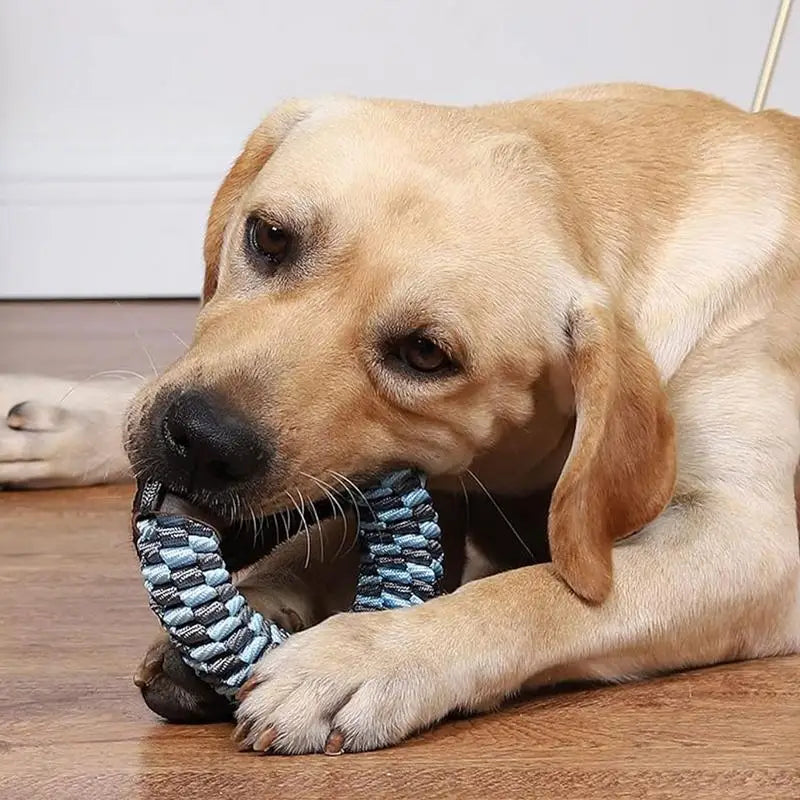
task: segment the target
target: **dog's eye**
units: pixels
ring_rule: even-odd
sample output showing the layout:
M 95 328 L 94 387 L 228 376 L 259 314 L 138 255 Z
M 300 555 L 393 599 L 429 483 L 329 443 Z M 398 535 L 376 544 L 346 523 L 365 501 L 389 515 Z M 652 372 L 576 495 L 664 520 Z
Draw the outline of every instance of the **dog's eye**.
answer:
M 247 242 L 251 252 L 272 265 L 280 264 L 285 258 L 291 242 L 291 237 L 285 229 L 276 224 L 257 217 L 250 217 L 247 222 Z
M 393 343 L 389 349 L 390 356 L 405 367 L 418 373 L 428 374 L 439 373 L 453 368 L 454 364 L 445 351 L 431 339 L 416 332 Z

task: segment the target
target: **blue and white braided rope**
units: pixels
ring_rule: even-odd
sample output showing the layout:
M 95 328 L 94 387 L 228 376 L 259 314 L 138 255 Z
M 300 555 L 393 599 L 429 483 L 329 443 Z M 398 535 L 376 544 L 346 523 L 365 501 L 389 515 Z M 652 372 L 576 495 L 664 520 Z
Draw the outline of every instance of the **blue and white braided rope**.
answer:
M 266 649 L 279 645 L 289 635 L 272 621 L 252 610 L 235 586 L 221 556 L 218 533 L 208 524 L 180 515 L 158 513 L 157 506 L 161 488 L 154 481 L 141 488 L 134 523 L 135 542 L 149 602 L 185 663 L 220 693 L 232 699 Z M 365 489 L 359 503 L 359 535 L 362 548 L 362 559 L 353 611 L 390 609 L 419 604 L 437 594 L 443 573 L 443 558 L 438 521 L 422 472 L 403 469 L 388 475 Z
M 267 649 L 280 643 L 288 635 L 279 626 L 251 609 L 233 584 L 219 551 L 219 540 L 215 530 L 202 522 L 174 515 L 140 517 L 136 522 L 137 534 L 136 544 L 145 586 L 148 592 L 150 605 L 186 664 L 220 693 L 232 697 L 248 676 L 253 666 Z
M 424 476 L 411 470 L 403 470 L 388 474 L 376 484 L 364 490 L 360 510 L 362 514 L 359 531 L 362 543 L 362 559 L 353 611 L 359 611 L 398 608 L 422 603 L 434 596 L 443 574 L 443 553 L 438 519 L 425 485 Z

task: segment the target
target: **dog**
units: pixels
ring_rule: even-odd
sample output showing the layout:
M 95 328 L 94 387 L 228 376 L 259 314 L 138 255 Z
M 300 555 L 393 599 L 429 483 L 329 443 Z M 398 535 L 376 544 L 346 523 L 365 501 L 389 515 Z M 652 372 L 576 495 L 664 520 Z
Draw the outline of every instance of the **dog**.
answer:
M 65 408 L 50 405 L 64 387 L 47 379 L 8 377 L 1 384 L 10 417 L 0 439 L 0 481 L 13 486 L 91 482 L 128 475 L 119 434 L 136 475 L 160 478 L 197 509 L 212 509 L 232 521 L 270 516 L 348 488 L 379 471 L 410 464 L 426 471 L 447 531 L 448 593 L 421 606 L 376 614 L 341 614 L 352 599 L 357 568 L 352 521 L 344 511 L 281 545 L 242 576 L 241 587 L 252 604 L 298 633 L 262 658 L 239 698 L 235 737 L 243 749 L 284 753 L 360 751 L 390 746 L 452 714 L 488 711 L 519 692 L 567 681 L 620 681 L 718 662 L 795 653 L 800 649 L 800 561 L 796 494 L 800 456 L 800 119 L 772 110 L 752 115 L 705 94 L 635 85 L 601 85 L 558 92 L 526 101 L 467 108 L 339 97 L 287 102 L 272 112 L 250 137 L 213 200 L 206 233 L 203 302 L 187 353 L 129 402 L 133 387 L 108 384 Z M 142 688 L 166 681 L 188 716 L 219 714 L 159 640 L 136 673 Z M 92 423 L 105 430 L 101 455 L 87 458 Z

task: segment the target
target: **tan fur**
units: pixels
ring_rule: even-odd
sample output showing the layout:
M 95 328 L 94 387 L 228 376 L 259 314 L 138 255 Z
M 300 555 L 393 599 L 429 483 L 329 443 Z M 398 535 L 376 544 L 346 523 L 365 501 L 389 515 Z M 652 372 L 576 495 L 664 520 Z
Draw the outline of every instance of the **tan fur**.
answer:
M 800 565 L 795 494 L 800 456 L 800 120 L 773 111 L 752 115 L 699 93 L 614 84 L 577 89 L 523 102 L 462 109 L 401 102 L 332 98 L 279 110 L 255 133 L 220 191 L 208 220 L 206 297 L 191 351 L 134 401 L 128 419 L 131 452 L 137 452 L 158 391 L 199 387 L 220 392 L 276 445 L 276 464 L 246 500 L 262 513 L 285 505 L 287 489 L 318 497 L 318 482 L 408 462 L 427 470 L 437 491 L 458 493 L 469 469 L 502 504 L 537 504 L 552 491 L 549 525 L 553 563 L 505 560 L 508 572 L 485 562 L 493 544 L 511 538 L 506 520 L 467 526 L 471 551 L 483 560 L 464 574 L 485 576 L 419 608 L 382 614 L 333 615 L 264 657 L 238 710 L 240 739 L 281 752 L 315 752 L 334 745 L 357 751 L 391 744 L 453 712 L 485 709 L 523 688 L 574 679 L 621 680 L 689 666 L 800 650 Z M 385 330 L 429 328 L 448 342 L 464 369 L 445 381 L 408 382 L 384 367 L 376 347 Z M 242 244 L 246 216 L 256 212 L 295 220 L 305 248 L 299 262 L 269 277 L 252 268 Z M 250 579 L 272 586 L 285 565 L 277 556 L 262 563 Z M 329 560 L 331 582 L 352 581 L 352 569 Z M 318 577 L 305 590 L 317 595 Z
M 555 485 L 548 526 L 554 563 L 495 575 L 418 609 L 394 614 L 332 617 L 266 658 L 242 700 L 239 737 L 289 753 L 323 748 L 327 740 L 354 750 L 386 745 L 454 710 L 483 709 L 521 688 L 567 679 L 621 679 L 671 668 L 796 650 L 800 644 L 797 535 L 793 490 L 800 446 L 799 422 L 800 125 L 773 112 L 753 117 L 701 94 L 614 85 L 573 91 L 528 102 L 463 111 L 389 102 L 329 101 L 319 119 L 313 111 L 244 193 L 243 205 L 298 203 L 295 189 L 325 224 L 328 247 L 317 254 L 318 276 L 285 288 L 260 285 L 244 273 L 237 247 L 243 207 L 225 221 L 212 215 L 212 228 L 228 227 L 221 288 L 201 319 L 196 355 L 165 380 L 181 383 L 216 362 L 237 367 L 210 368 L 211 385 L 240 386 L 244 353 L 273 397 L 268 412 L 255 407 L 259 381 L 241 407 L 275 429 L 285 458 L 279 483 L 262 487 L 268 500 L 288 485 L 315 494 L 304 475 L 325 476 L 407 461 L 424 466 L 443 489 L 468 466 L 503 496 L 523 496 Z M 444 327 L 467 365 L 463 378 L 415 389 L 399 386 L 362 359 L 376 317 Z M 475 542 L 490 542 L 496 531 L 470 531 Z M 613 541 L 640 530 L 612 551 Z
M 216 194 L 210 210 L 204 243 L 205 272 L 202 296 L 203 302 L 207 302 L 216 291 L 220 257 L 225 227 L 236 205 L 246 190 L 263 167 L 288 129 L 302 117 L 305 111 L 303 102 L 287 102 L 270 117 L 269 123 L 259 127 L 251 134 Z
M 666 396 L 652 363 L 631 329 L 603 310 L 574 310 L 570 316 L 572 348 L 571 359 L 577 421 L 572 447 L 552 497 L 548 527 L 553 564 L 576 592 L 588 601 L 603 602 L 611 588 L 611 548 L 614 541 L 641 529 L 662 511 L 672 495 L 675 473 L 674 432 Z
M 580 595 L 602 604 L 595 610 L 569 597 L 544 565 L 480 580 L 460 593 L 406 614 L 336 618 L 296 638 L 267 660 L 239 715 L 246 735 L 276 729 L 275 748 L 291 751 L 320 748 L 332 728 L 342 728 L 352 750 L 385 744 L 455 708 L 482 708 L 518 688 L 569 677 L 620 678 L 682 665 L 790 650 L 798 646 L 797 541 L 792 490 L 798 457 L 797 352 L 797 299 L 790 289 L 778 339 L 764 338 L 788 285 L 796 288 L 798 271 L 797 126 L 745 115 L 713 99 L 636 87 L 611 87 L 460 114 L 410 105 L 346 101 L 316 129 L 311 152 L 287 153 L 284 169 L 293 180 L 303 176 L 302 159 L 318 170 L 323 196 L 333 188 L 351 204 L 320 210 L 349 246 L 325 281 L 301 289 L 292 301 L 256 291 L 236 312 L 245 341 L 271 339 L 267 327 L 282 331 L 282 350 L 268 353 L 284 375 L 287 351 L 308 354 L 299 364 L 314 379 L 313 390 L 296 371 L 273 392 L 292 399 L 272 417 L 303 407 L 303 440 L 285 439 L 284 447 L 305 474 L 349 473 L 386 460 L 413 460 L 443 478 L 470 465 L 499 491 L 523 494 L 547 483 L 551 460 L 564 466 L 552 501 L 549 526 L 554 567 Z M 344 353 L 358 348 L 370 314 L 395 303 L 424 318 L 423 292 L 459 325 L 464 351 L 484 350 L 464 383 L 407 397 L 354 367 Z M 769 543 L 733 551 L 723 543 L 755 507 Z M 427 636 L 446 644 L 461 677 L 433 681 L 427 653 Z M 292 690 L 323 684 L 319 712 L 344 697 L 333 722 L 315 716 L 313 699 L 295 708 Z M 502 452 L 508 427 L 530 448 L 533 471 Z M 774 493 L 737 499 L 764 459 Z M 430 135 L 413 150 L 383 131 L 389 119 L 401 133 L 422 124 Z M 359 141 L 362 166 L 344 172 L 337 146 L 347 135 Z M 771 414 L 751 416 L 766 400 L 751 394 L 777 367 L 789 369 L 770 383 Z M 225 303 L 199 330 L 231 329 L 231 306 Z M 436 171 L 437 184 L 392 160 L 412 156 Z M 381 154 L 389 177 L 372 188 L 358 178 L 377 168 L 373 150 Z M 645 526 L 643 531 L 619 549 L 611 598 L 610 543 Z M 314 403 L 314 390 L 338 383 L 344 399 Z M 317 436 L 346 423 L 348 438 L 319 447 Z M 468 671 L 491 654 L 496 664 L 491 680 Z M 212 340 L 229 361 L 237 333 Z M 568 456 L 561 442 L 575 412 L 576 433 Z M 252 197 L 269 196 L 267 175 L 254 179 Z M 786 413 L 781 435 L 768 438 L 782 402 Z M 489 251 L 495 268 L 468 262 L 467 256 Z M 391 725 L 374 715 L 389 695 Z M 282 483 L 300 483 L 300 468 L 289 466 Z M 709 577 L 725 566 L 731 576 L 716 586 Z M 303 312 L 322 314 L 327 337 Z M 740 564 L 761 565 L 746 582 Z M 530 645 L 522 634 L 530 619 L 536 633 Z M 378 681 L 383 693 L 370 700 L 369 681 Z M 668 508 L 675 472 L 677 450 L 678 492 Z M 335 307 L 342 321 L 326 319 L 324 308 Z M 773 363 L 765 352 L 765 340 L 777 348 Z M 635 611 L 646 596 L 650 612 Z M 207 366 L 213 349 L 197 356 Z

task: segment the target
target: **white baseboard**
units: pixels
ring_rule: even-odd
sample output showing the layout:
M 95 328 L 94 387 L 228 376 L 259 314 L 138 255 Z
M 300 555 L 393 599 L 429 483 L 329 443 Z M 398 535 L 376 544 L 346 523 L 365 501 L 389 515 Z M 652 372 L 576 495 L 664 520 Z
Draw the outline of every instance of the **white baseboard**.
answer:
M 207 212 L 219 181 L 215 178 L 195 177 L 162 179 L 116 178 L 0 179 L 0 299 L 44 298 L 197 297 L 202 283 L 202 241 Z

